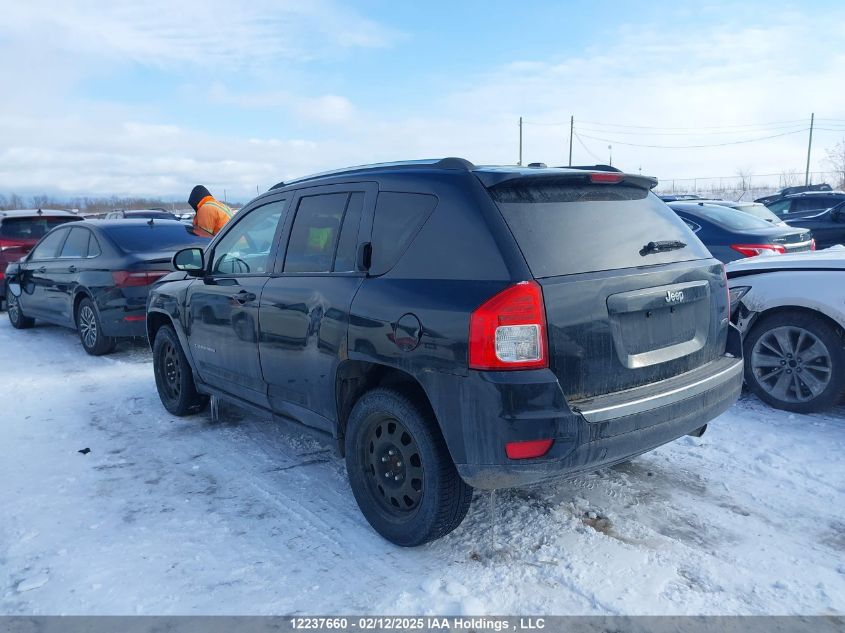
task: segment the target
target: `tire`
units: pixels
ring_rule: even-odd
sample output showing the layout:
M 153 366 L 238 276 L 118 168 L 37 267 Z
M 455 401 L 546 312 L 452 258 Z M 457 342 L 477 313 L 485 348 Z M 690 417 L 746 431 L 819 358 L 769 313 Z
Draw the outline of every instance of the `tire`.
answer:
M 180 417 L 200 412 L 207 406 L 209 398 L 197 391 L 190 366 L 175 332 L 171 326 L 163 325 L 156 333 L 153 345 L 153 362 L 156 387 L 163 406 L 172 414 Z
M 379 534 L 396 545 L 407 547 L 417 546 L 444 536 L 460 525 L 467 513 L 472 497 L 472 488 L 460 478 L 433 415 L 403 394 L 393 390 L 380 388 L 365 393 L 355 405 L 348 421 L 345 440 L 347 473 L 354 496 L 364 516 Z
M 820 411 L 837 405 L 845 392 L 845 340 L 835 326 L 822 316 L 805 312 L 794 311 L 781 313 L 764 318 L 754 325 L 744 342 L 745 370 L 745 382 L 754 394 L 773 407 L 799 413 Z
M 35 326 L 35 320 L 24 315 L 17 296 L 15 297 L 7 285 L 6 290 L 6 304 L 8 317 L 12 326 L 17 329 L 27 329 Z
M 91 356 L 99 356 L 111 353 L 116 348 L 116 339 L 106 336 L 103 332 L 99 313 L 93 301 L 86 296 L 79 304 L 76 309 L 75 320 L 81 343 L 85 351 Z

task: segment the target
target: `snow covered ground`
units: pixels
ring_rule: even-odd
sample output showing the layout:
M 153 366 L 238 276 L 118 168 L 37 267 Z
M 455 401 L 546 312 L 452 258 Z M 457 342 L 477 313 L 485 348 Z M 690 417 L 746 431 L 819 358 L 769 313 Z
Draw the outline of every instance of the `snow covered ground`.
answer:
M 292 613 L 489 614 L 845 614 L 845 408 L 828 415 L 797 416 L 775 411 L 748 397 L 712 424 L 703 438 L 685 438 L 619 467 L 551 485 L 497 493 L 494 513 L 489 494 L 477 493 L 468 518 L 458 530 L 438 542 L 411 551 L 392 546 L 375 534 L 359 513 L 347 484 L 343 462 L 314 440 L 231 407 L 221 407 L 221 421 L 213 424 L 205 414 L 181 420 L 167 414 L 157 399 L 148 352 L 143 345 L 125 346 L 111 357 L 87 357 L 73 332 L 50 326 L 14 332 L 4 315 L 0 315 L 0 358 L 3 364 L 0 422 L 0 614 L 288 614 Z

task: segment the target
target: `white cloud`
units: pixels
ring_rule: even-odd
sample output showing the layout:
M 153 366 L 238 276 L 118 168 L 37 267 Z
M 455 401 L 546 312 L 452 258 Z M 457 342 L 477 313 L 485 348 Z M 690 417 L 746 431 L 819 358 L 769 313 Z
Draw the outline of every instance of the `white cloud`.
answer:
M 148 0 L 141 2 L 118 0 L 103 2 L 35 0 L 5 3 L 0 33 L 41 48 L 88 56 L 91 62 L 110 63 L 128 61 L 149 65 L 194 65 L 215 68 L 232 68 L 261 65 L 273 60 L 284 59 L 302 60 L 329 57 L 346 48 L 378 48 L 387 46 L 402 38 L 402 34 L 346 9 L 342 3 L 323 0 L 300 2 L 293 0 L 252 0 L 248 3 L 225 0 Z
M 321 2 L 313 5 L 212 3 L 204 6 L 193 0 L 185 5 L 165 3 L 141 11 L 141 5 L 57 7 L 47 18 L 22 3 L 12 5 L 0 33 L 13 34 L 0 42 L 0 53 L 13 53 L 32 64 L 2 63 L 0 85 L 16 85 L 0 102 L 0 191 L 182 195 L 199 181 L 244 199 L 280 180 L 317 171 L 375 161 L 458 155 L 480 163 L 515 163 L 517 156 L 517 118 L 525 116 L 525 160 L 559 164 L 566 162 L 570 113 L 590 153 L 575 142 L 574 162 L 606 161 L 608 143 L 586 137 L 611 138 L 615 165 L 664 177 L 729 176 L 741 168 L 764 174 L 803 168 L 807 140 L 803 133 L 753 144 L 695 150 L 634 148 L 620 144 L 689 145 L 763 136 L 752 127 L 729 134 L 636 135 L 632 129 L 601 127 L 588 121 L 684 128 L 799 119 L 815 110 L 819 116 L 845 118 L 841 72 L 845 57 L 838 33 L 845 11 L 820 20 L 808 14 L 785 14 L 752 24 L 720 18 L 689 33 L 663 28 L 625 28 L 599 46 L 565 59 L 518 60 L 481 74 L 456 78 L 448 68 L 434 69 L 447 82 L 459 81 L 460 89 L 431 91 L 428 99 L 409 96 L 403 105 L 391 110 L 360 104 L 330 89 L 317 95 L 289 82 L 277 82 L 282 88 L 235 91 L 227 81 L 237 74 L 221 72 L 205 94 L 228 117 L 246 120 L 257 111 L 279 111 L 295 131 L 287 139 L 277 132 L 236 137 L 215 132 L 216 125 L 176 126 L 162 112 L 143 107 L 74 102 L 64 98 L 74 83 L 118 59 L 171 64 L 258 66 L 267 57 L 327 55 L 349 46 L 384 46 L 399 36 L 367 20 Z M 86 56 L 99 47 L 103 60 L 95 64 L 32 47 L 29 38 L 45 20 L 52 28 L 46 45 Z M 845 134 L 818 131 L 813 169 L 824 169 L 824 150 Z M 322 21 L 307 43 L 300 34 L 319 15 Z M 391 86 L 371 84 L 372 96 L 392 90 Z

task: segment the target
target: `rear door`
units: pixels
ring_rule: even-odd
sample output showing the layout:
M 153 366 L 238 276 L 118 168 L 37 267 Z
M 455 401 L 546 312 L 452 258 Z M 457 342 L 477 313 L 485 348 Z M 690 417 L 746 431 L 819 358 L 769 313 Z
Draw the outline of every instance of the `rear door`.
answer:
M 263 379 L 259 359 L 258 305 L 262 290 L 273 269 L 279 231 L 286 203 L 285 198 L 278 198 L 241 212 L 215 243 L 208 254 L 210 258 L 208 274 L 191 285 L 187 294 L 187 330 L 192 353 L 201 379 L 209 385 L 267 407 L 266 385 Z
M 335 382 L 337 366 L 346 355 L 348 320 L 352 300 L 365 275 L 356 269 L 356 253 L 367 222 L 364 218 L 371 218 L 377 190 L 371 182 L 306 189 L 298 192 L 291 205 L 291 218 L 284 261 L 280 258 L 276 273 L 265 286 L 261 298 L 260 317 L 262 337 L 260 345 L 261 366 L 267 383 L 270 402 L 274 410 L 312 426 L 331 432 L 336 413 Z
M 684 222 L 660 200 L 644 188 L 623 184 L 556 184 L 533 180 L 494 187 L 491 191 L 532 272 L 542 286 L 548 322 L 551 365 L 570 401 L 577 401 L 667 379 L 702 366 L 724 354 L 728 324 L 727 291 L 722 268 Z

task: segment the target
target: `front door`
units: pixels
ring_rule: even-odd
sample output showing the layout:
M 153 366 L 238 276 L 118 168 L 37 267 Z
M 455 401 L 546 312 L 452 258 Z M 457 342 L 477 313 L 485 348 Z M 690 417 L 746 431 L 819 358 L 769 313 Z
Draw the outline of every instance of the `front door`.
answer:
M 57 322 L 56 305 L 54 298 L 54 275 L 57 269 L 57 260 L 59 252 L 69 232 L 69 228 L 60 228 L 49 233 L 37 244 L 21 268 L 21 277 L 20 281 L 22 290 L 19 300 L 21 308 L 26 315 L 40 318 L 53 322 Z
M 261 364 L 268 387 L 269 401 L 274 410 L 311 426 L 331 431 L 336 417 L 335 382 L 338 364 L 346 355 L 348 317 L 353 298 L 365 274 L 355 269 L 360 232 L 366 231 L 362 217 L 371 217 L 377 191 L 375 184 L 359 183 L 309 189 L 299 192 L 290 209 L 295 210 L 283 263 L 277 263 L 277 272 L 264 287 L 260 311 L 262 338 L 260 345 Z
M 192 284 L 187 295 L 187 330 L 190 347 L 200 379 L 213 387 L 263 406 L 267 406 L 266 385 L 262 377 L 258 351 L 258 305 L 262 290 L 270 275 L 275 259 L 277 236 L 285 204 L 285 199 L 278 199 L 241 212 L 208 252 L 209 262 L 206 276 Z

